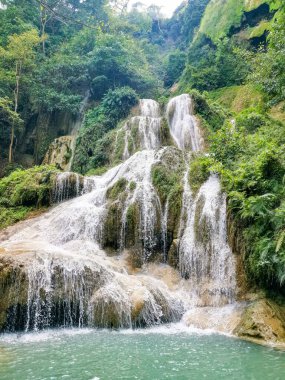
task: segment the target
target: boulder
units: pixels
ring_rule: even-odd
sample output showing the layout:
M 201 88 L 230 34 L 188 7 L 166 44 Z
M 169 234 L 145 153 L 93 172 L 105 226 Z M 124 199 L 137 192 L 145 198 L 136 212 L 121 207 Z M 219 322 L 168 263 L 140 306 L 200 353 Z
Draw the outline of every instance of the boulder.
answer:
M 240 322 L 234 331 L 235 335 L 241 338 L 252 340 L 259 343 L 285 343 L 285 313 L 283 309 L 274 302 L 268 299 L 261 299 L 252 303 L 245 309 Z

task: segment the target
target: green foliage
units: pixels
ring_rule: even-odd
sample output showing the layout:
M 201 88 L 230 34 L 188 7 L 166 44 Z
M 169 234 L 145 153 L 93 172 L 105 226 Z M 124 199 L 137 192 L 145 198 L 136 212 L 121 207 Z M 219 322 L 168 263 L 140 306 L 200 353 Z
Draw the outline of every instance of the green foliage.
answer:
M 285 223 L 284 203 L 285 197 L 284 187 L 285 169 L 285 129 L 284 125 L 275 122 L 264 114 L 260 114 L 255 110 L 250 109 L 238 115 L 236 126 L 227 123 L 219 130 L 212 135 L 211 151 L 214 158 L 222 164 L 219 169 L 223 181 L 223 185 L 228 194 L 230 209 L 242 230 L 246 248 L 247 248 L 246 267 L 250 277 L 260 284 L 270 287 L 273 283 L 278 289 L 284 285 L 285 253 L 283 234 Z
M 216 130 L 220 128 L 224 123 L 228 115 L 222 107 L 217 103 L 213 102 L 209 100 L 207 95 L 201 94 L 197 91 L 193 90 L 190 90 L 190 94 L 194 101 L 195 107 L 195 111 L 202 119 L 204 126 L 208 127 L 209 130 Z
M 132 107 L 138 103 L 138 98 L 136 93 L 131 88 L 123 87 L 108 92 L 103 99 L 101 105 L 88 111 L 85 117 L 84 124 L 80 131 L 77 139 L 74 159 L 73 164 L 73 169 L 78 172 L 85 173 L 92 169 L 104 166 L 108 166 L 111 154 L 110 150 L 114 140 L 114 134 L 106 133 L 116 128 L 118 122 L 126 117 L 130 112 Z
M 195 193 L 199 190 L 203 183 L 208 179 L 213 167 L 215 163 L 215 161 L 212 156 L 207 156 L 203 155 L 198 155 L 191 160 L 190 163 L 189 177 L 191 189 Z
M 210 0 L 190 0 L 185 3 L 182 3 L 180 7 L 178 7 L 173 16 L 167 23 L 166 27 L 168 32 L 168 35 L 175 41 L 176 45 L 178 44 L 183 48 L 189 44 L 193 39 L 195 35 L 196 30 L 199 26 L 204 12 L 206 7 Z
M 150 95 L 153 88 L 156 83 L 154 77 L 149 69 L 148 63 L 142 49 L 140 47 L 134 40 L 133 38 L 123 34 L 105 34 L 102 33 L 98 34 L 94 48 L 88 55 L 88 72 L 91 79 L 104 76 L 108 80 L 104 85 L 110 89 L 123 86 L 128 86 L 145 96 Z M 93 87 L 92 92 L 95 96 L 95 91 Z
M 138 104 L 138 97 L 135 91 L 130 88 L 126 87 L 121 87 L 123 88 L 118 88 L 112 91 L 111 90 L 107 93 L 102 102 L 101 106 L 103 110 L 104 114 L 108 118 L 114 123 L 118 123 L 121 119 L 126 118 L 129 114 L 131 108 Z
M 207 7 L 202 19 L 199 31 L 201 33 L 203 33 L 209 37 L 216 42 L 221 38 L 227 37 L 231 29 L 239 27 L 243 19 L 243 15 L 245 11 L 249 12 L 259 7 L 261 4 L 270 2 L 270 0 L 226 0 L 228 1 L 220 0 L 211 0 Z
M 244 129 L 238 129 L 233 126 L 231 122 L 227 122 L 215 133 L 211 135 L 210 140 L 211 146 L 211 150 L 214 154 L 216 159 L 226 165 L 230 168 L 235 164 L 236 158 L 244 153 L 244 148 L 245 134 Z
M 19 221 L 23 220 L 28 217 L 28 216 L 31 211 L 32 210 L 28 207 L 3 207 L 0 203 L 0 230 L 16 223 Z
M 107 194 L 107 198 L 111 200 L 116 200 L 119 196 L 119 195 L 125 191 L 128 184 L 128 182 L 125 178 L 121 178 L 110 188 L 108 189 Z
M 25 218 L 29 212 L 41 207 L 51 205 L 51 194 L 54 183 L 54 177 L 57 172 L 54 166 L 36 166 L 28 170 L 17 169 L 8 176 L 0 180 L 0 205 L 1 211 L 0 224 L 0 228 L 3 228 L 17 221 Z
M 166 73 L 164 81 L 165 86 L 167 87 L 171 87 L 180 77 L 185 67 L 186 55 L 183 51 L 176 50 L 168 56 L 168 58 L 166 68 Z
M 200 26 L 200 32 L 203 33 L 209 37 L 214 41 L 216 41 L 223 37 L 227 36 L 229 31 L 232 26 L 238 26 L 241 21 L 243 9 L 243 0 L 228 0 L 230 1 L 218 0 L 214 1 L 212 0 L 207 7 Z
M 67 111 L 74 114 L 78 113 L 83 96 L 84 88 L 87 82 L 87 74 L 86 63 L 80 58 L 71 58 L 63 55 L 59 55 L 56 57 L 52 57 L 39 66 L 35 74 L 35 80 L 33 84 L 33 90 L 31 96 L 33 107 L 37 110 L 50 112 L 57 111 Z
M 254 107 L 258 109 L 258 111 L 264 111 L 265 109 L 264 94 L 253 85 L 249 82 L 248 84 L 239 86 L 233 86 L 221 88 L 214 91 L 211 91 L 208 95 L 210 99 L 220 104 L 224 107 L 235 113 L 238 113 L 246 109 Z
M 252 133 L 256 132 L 257 129 L 267 124 L 268 120 L 268 119 L 265 115 L 260 113 L 254 108 L 249 108 L 238 115 L 236 119 L 236 124 L 238 127 L 241 126 L 245 128 L 247 132 Z
M 285 13 L 279 12 L 275 22 L 272 26 L 272 29 L 268 37 L 269 45 L 267 50 L 260 51 L 256 56 L 254 60 L 255 69 L 252 74 L 251 79 L 268 94 L 271 105 L 279 102 L 285 100 L 285 75 L 284 71 L 285 51 L 284 47 L 285 31 Z
M 186 86 L 194 88 L 200 91 L 211 91 L 221 87 L 236 85 L 243 83 L 249 73 L 250 69 L 248 53 L 244 50 L 236 47 L 232 41 L 226 38 L 220 40 L 214 45 L 212 41 L 201 34 L 193 43 L 190 47 L 188 54 L 188 62 L 181 78 L 181 86 L 182 88 Z
M 5 48 L 0 45 L 0 72 L 4 73 L 0 77 L 0 83 L 4 85 L 4 89 L 9 92 L 4 95 L 14 96 L 13 92 L 16 85 L 17 76 L 20 82 L 20 85 L 28 85 L 35 66 L 36 52 L 35 50 L 41 41 L 39 37 L 36 29 L 32 29 L 19 34 L 14 34 L 8 37 L 8 42 Z
M 52 166 L 36 166 L 27 170 L 18 169 L 14 171 L 7 177 L 0 180 L 0 192 L 1 202 L 3 205 L 3 200 L 7 200 L 7 204 L 14 206 L 32 206 L 34 207 L 42 205 L 50 205 L 50 194 L 53 184 L 53 177 L 57 170 Z
M 1 132 L 0 139 L 0 145 L 2 148 L 8 146 L 9 142 L 12 125 L 14 125 L 17 136 L 22 131 L 23 121 L 20 117 L 18 113 L 17 113 L 12 110 L 13 106 L 12 101 L 7 98 L 0 98 L 0 128 Z M 1 151 L 0 156 L 5 154 L 6 152 Z
M 62 1 L 45 0 L 46 6 L 41 6 L 37 0 L 6 0 L 4 4 L 8 7 L 0 10 L 0 97 L 14 101 L 15 78 L 19 77 L 15 70 L 16 63 L 21 69 L 20 90 L 17 104 L 19 116 L 23 121 L 23 135 L 15 131 L 15 137 L 11 143 L 12 148 L 8 155 L 12 157 L 12 149 L 16 158 L 25 154 L 26 142 L 29 141 L 29 154 L 33 154 L 36 161 L 43 156 L 44 152 L 39 152 L 40 148 L 46 149 L 46 143 L 42 144 L 42 141 L 50 142 L 50 137 L 57 137 L 69 128 L 51 122 L 69 114 L 77 115 L 82 109 L 82 101 L 88 99 L 89 104 L 102 100 L 109 91 L 124 87 L 130 87 L 139 93 L 141 97 L 152 97 L 161 92 L 163 71 L 158 49 L 152 44 L 148 34 L 151 33 L 152 19 L 144 14 L 137 14 L 134 18 L 126 16 L 120 17 L 108 9 L 106 0 Z M 8 145 L 9 123 L 4 122 L 1 143 Z M 40 120 L 42 115 L 46 115 L 48 125 L 42 133 Z M 124 100 L 120 112 L 124 113 Z M 36 131 L 31 138 L 31 130 Z M 111 119 L 116 123 L 114 114 Z M 119 113 L 117 119 L 121 119 Z

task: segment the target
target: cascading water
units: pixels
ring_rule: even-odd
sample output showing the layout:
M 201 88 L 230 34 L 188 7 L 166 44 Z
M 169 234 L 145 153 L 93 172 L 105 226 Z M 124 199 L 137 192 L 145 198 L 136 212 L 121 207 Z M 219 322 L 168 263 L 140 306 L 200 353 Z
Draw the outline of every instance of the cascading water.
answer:
M 234 301 L 236 285 L 235 276 L 235 264 L 233 255 L 227 241 L 226 210 L 226 198 L 221 189 L 219 178 L 212 174 L 209 179 L 203 185 L 192 203 L 189 211 L 185 229 L 181 237 L 179 249 L 180 255 L 180 266 L 181 272 L 184 277 L 189 278 L 193 292 L 191 296 L 194 302 L 201 306 L 206 305 L 217 306 Z
M 136 147 L 139 150 L 154 150 L 160 148 L 162 143 L 160 133 L 161 135 L 161 118 L 160 113 L 159 104 L 153 100 L 149 99 L 144 99 L 140 101 L 139 107 L 140 111 L 140 115 L 132 117 L 124 126 L 123 129 L 125 134 L 124 139 L 125 144 L 123 156 L 124 161 L 130 157 L 129 148 L 130 144 L 136 151 Z M 134 133 L 135 137 L 132 137 Z
M 185 305 L 218 305 L 233 301 L 235 288 L 234 261 L 227 242 L 226 229 L 226 203 L 217 177 L 212 175 L 194 198 L 189 182 L 188 152 L 184 152 L 185 175 L 182 184 L 184 188 L 178 238 L 179 267 L 184 280 L 177 275 L 176 286 L 168 284 L 174 270 L 167 265 L 170 245 L 174 233 L 169 234 L 169 219 L 173 209 L 169 196 L 162 202 L 157 188 L 153 185 L 152 168 L 163 160 L 164 153 L 170 150 L 172 154 L 182 154 L 178 149 L 171 147 L 162 147 L 161 130 L 162 120 L 158 103 L 152 100 L 141 100 L 140 105 L 140 115 L 132 117 L 118 133 L 125 132 L 124 161 L 101 176 L 86 178 L 70 173 L 60 174 L 57 179 L 54 194 L 55 202 L 66 201 L 28 224 L 2 243 L 0 250 L 7 258 L 4 268 L 12 266 L 12 274 L 1 286 L 7 301 L 7 322 L 2 329 L 35 329 L 50 326 L 82 326 L 119 327 L 144 326 L 180 319 Z M 202 151 L 203 143 L 197 121 L 194 115 L 191 98 L 186 94 L 170 100 L 167 109 L 171 135 L 180 150 Z M 116 256 L 107 255 L 103 248 L 106 243 L 106 225 L 113 233 L 114 223 L 120 227 L 114 245 L 118 251 Z M 139 256 L 143 265 L 141 270 L 130 268 L 128 260 L 129 250 Z M 18 299 L 15 283 L 24 282 L 27 286 Z M 158 276 L 149 267 L 149 261 L 159 261 L 164 264 L 156 263 Z M 132 232 L 135 236 L 129 236 L 134 223 L 137 230 Z M 129 156 L 132 145 L 135 153 Z M 173 165 L 170 159 L 165 165 Z
M 70 198 L 79 196 L 83 190 L 83 177 L 76 173 L 68 172 L 62 172 L 64 173 L 59 173 L 56 177 L 54 190 L 53 193 L 53 200 L 55 203 L 59 203 Z
M 199 127 L 197 118 L 193 114 L 194 111 L 193 102 L 190 96 L 186 94 L 184 94 L 170 100 L 167 107 L 167 116 L 170 128 L 170 131 L 173 138 L 178 147 L 183 150 L 189 149 L 195 152 L 197 151 L 201 151 L 203 146 L 203 141 Z

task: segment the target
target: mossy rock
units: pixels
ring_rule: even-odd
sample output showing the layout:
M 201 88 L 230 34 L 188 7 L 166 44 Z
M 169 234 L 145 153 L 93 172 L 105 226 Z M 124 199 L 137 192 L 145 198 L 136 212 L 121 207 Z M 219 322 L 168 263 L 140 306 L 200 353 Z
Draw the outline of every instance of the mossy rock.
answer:
M 121 178 L 110 188 L 107 191 L 107 199 L 112 200 L 116 200 L 121 196 L 123 192 L 125 192 L 128 182 L 125 178 Z
M 0 309 L 0 331 L 14 329 L 23 329 L 24 327 L 23 313 L 26 308 L 28 297 L 28 280 L 27 276 L 20 266 L 12 264 L 11 260 L 1 259 L 0 270 L 0 292 L 1 296 Z
M 128 208 L 126 218 L 125 244 L 126 248 L 130 248 L 136 246 L 142 247 L 139 236 L 140 213 L 140 212 L 138 203 L 132 203 Z
M 192 156 L 192 158 L 190 162 L 189 179 L 189 183 L 192 191 L 195 196 L 199 190 L 204 183 L 206 182 L 209 177 L 211 173 L 211 168 L 213 164 L 214 166 L 215 161 L 212 157 L 206 156 L 203 154 L 197 154 Z
M 17 169 L 8 176 L 0 180 L 0 207 L 2 210 L 0 220 L 0 228 L 4 228 L 14 223 L 27 217 L 30 211 L 51 205 L 53 196 L 54 179 L 59 171 L 53 166 L 48 165 L 46 166 L 36 166 L 30 169 L 26 170 Z
M 94 326 L 104 328 L 126 328 L 131 326 L 131 305 L 128 298 L 118 284 L 115 289 L 107 285 L 99 289 L 95 292 L 90 302 L 91 307 L 93 316 L 92 321 L 93 319 Z
M 183 187 L 181 183 L 180 185 L 175 188 L 171 193 L 169 196 L 169 204 L 168 223 L 167 228 L 168 226 L 168 235 L 170 235 L 172 239 L 176 239 L 178 236 L 179 226 L 183 200 Z
M 174 239 L 172 243 L 168 253 L 168 264 L 172 267 L 176 269 L 180 268 L 179 267 L 179 241 L 178 239 Z
M 205 249 L 210 240 L 211 236 L 211 231 L 209 231 L 209 224 L 207 218 L 204 216 L 202 216 L 202 212 L 205 204 L 205 197 L 201 196 L 197 201 L 196 205 L 194 221 L 194 227 L 195 235 L 197 242 L 201 242 Z
M 169 147 L 163 152 L 159 162 L 153 165 L 152 170 L 152 182 L 158 193 L 162 204 L 164 204 L 169 196 L 171 196 L 171 192 L 175 191 L 177 187 L 181 184 L 185 167 L 183 159 L 182 154 L 179 150 L 173 147 Z
M 245 310 L 242 316 L 241 321 L 234 331 L 234 334 L 239 337 L 261 343 L 271 342 L 276 343 L 285 343 L 285 312 L 276 303 L 268 299 L 263 299 L 254 302 Z
M 121 229 L 122 227 L 121 223 L 122 217 L 122 203 L 119 201 L 115 201 L 109 205 L 103 228 L 102 244 L 104 248 L 110 251 L 110 253 L 116 251 L 120 248 Z
M 162 118 L 161 125 L 161 140 L 162 146 L 175 146 L 175 144 L 171 136 L 169 127 L 168 122 L 166 118 Z
M 144 263 L 144 258 L 142 252 L 142 246 L 137 246 L 139 247 L 135 247 L 129 248 L 128 252 L 128 256 L 127 261 L 131 268 L 133 269 L 137 269 L 142 268 L 142 267 Z

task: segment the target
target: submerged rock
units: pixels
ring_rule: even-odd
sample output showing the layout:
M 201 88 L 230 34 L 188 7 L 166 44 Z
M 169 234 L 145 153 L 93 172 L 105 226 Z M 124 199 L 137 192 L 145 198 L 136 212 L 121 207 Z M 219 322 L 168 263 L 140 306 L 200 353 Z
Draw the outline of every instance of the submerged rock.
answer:
M 285 312 L 273 301 L 266 299 L 262 299 L 254 302 L 245 310 L 238 325 L 234 330 L 234 334 L 241 338 L 252 340 L 258 343 L 264 343 L 268 342 L 277 343 L 285 343 Z

